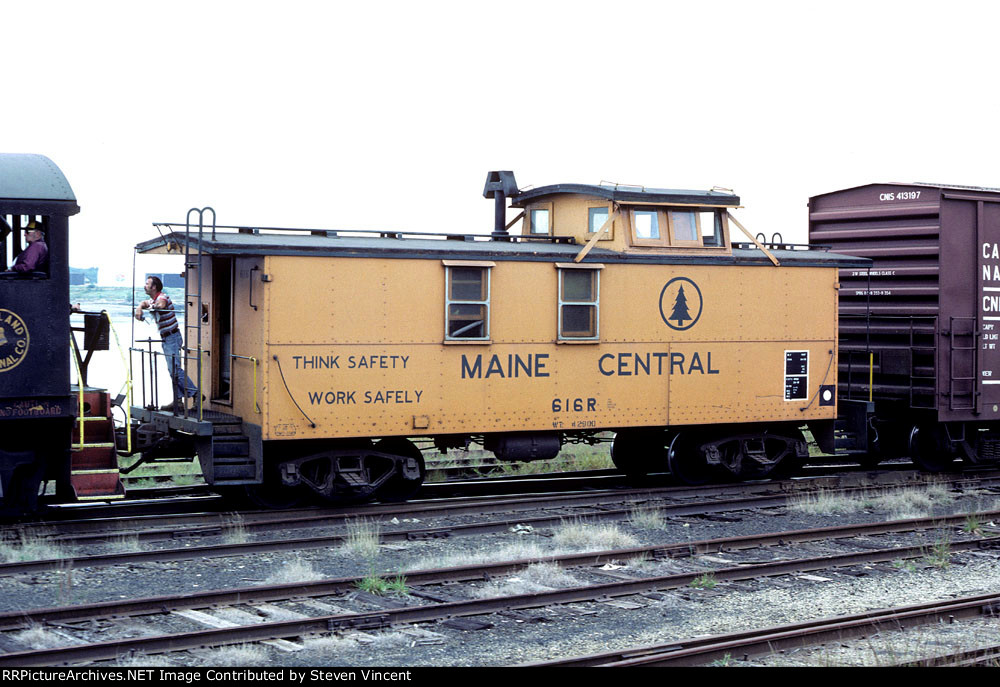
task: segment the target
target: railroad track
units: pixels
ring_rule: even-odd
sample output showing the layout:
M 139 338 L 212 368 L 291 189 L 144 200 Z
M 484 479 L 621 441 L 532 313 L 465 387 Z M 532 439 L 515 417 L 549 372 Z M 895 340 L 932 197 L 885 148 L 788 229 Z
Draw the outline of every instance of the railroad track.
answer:
M 957 619 L 1000 616 L 1000 593 L 996 593 L 880 610 L 742 632 L 703 637 L 557 660 L 525 664 L 534 667 L 603 666 L 607 667 L 698 666 L 726 663 L 735 656 L 737 663 L 750 658 L 828 642 L 864 637 L 875 633 L 900 630 L 938 622 L 953 622 Z M 959 652 L 913 661 L 898 662 L 896 666 L 966 665 L 995 663 L 1000 655 L 1000 647 L 989 646 L 970 651 Z
M 92 642 L 55 649 L 12 651 L 0 655 L 0 666 L 47 665 L 85 661 L 114 660 L 127 651 L 151 653 L 278 639 L 287 640 L 310 634 L 371 629 L 586 602 L 641 595 L 686 587 L 709 571 L 717 582 L 743 580 L 924 557 L 927 544 L 873 548 L 869 539 L 874 534 L 932 527 L 955 526 L 960 516 L 953 521 L 942 523 L 940 518 L 777 533 L 598 552 L 545 557 L 472 566 L 405 572 L 411 602 L 415 597 L 426 603 L 396 602 L 376 610 L 352 611 L 343 607 L 354 602 L 355 590 L 361 578 L 355 577 L 309 583 L 256 587 L 30 611 L 19 611 L 0 615 L 0 629 L 10 630 L 32 624 L 51 623 L 74 630 L 72 623 L 110 617 L 170 613 L 193 619 L 202 609 L 223 604 L 250 604 L 263 608 L 282 599 L 314 599 L 316 606 L 334 611 L 319 616 L 126 639 Z M 843 541 L 850 537 L 866 537 L 859 551 L 708 568 L 701 561 L 687 572 L 606 582 L 540 592 L 483 599 L 454 600 L 426 586 L 446 582 L 481 580 L 516 571 L 533 564 L 548 563 L 567 567 L 592 566 L 644 557 L 658 559 L 688 559 L 699 554 L 782 545 L 797 541 Z M 787 628 L 719 637 L 713 642 L 698 640 L 699 654 L 689 642 L 615 652 L 615 656 L 580 657 L 561 664 L 656 664 L 660 661 L 688 661 L 687 666 L 712 661 L 727 655 L 750 655 L 781 640 L 796 646 L 843 630 L 844 618 L 836 626 L 813 622 Z M 941 614 L 997 612 L 1000 608 L 1000 595 L 948 603 L 934 612 Z M 915 607 L 891 617 L 869 612 L 850 621 L 870 631 L 874 621 L 890 626 L 918 620 Z M 951 552 L 978 551 L 993 555 L 1000 549 L 1000 535 L 951 542 Z M 980 513 L 985 518 L 999 513 Z
M 145 529 L 128 532 L 135 546 L 145 542 L 185 541 L 180 548 L 124 552 L 1 563 L 0 576 L 67 568 L 100 567 L 156 561 L 184 560 L 337 547 L 344 543 L 349 534 L 324 534 L 316 536 L 286 536 L 272 540 L 211 543 L 192 547 L 193 539 L 224 536 L 232 527 L 242 528 L 241 533 L 286 532 L 309 528 L 345 527 L 360 518 L 380 520 L 493 515 L 505 513 L 551 511 L 546 515 L 519 516 L 472 523 L 406 529 L 381 533 L 381 543 L 436 539 L 501 532 L 516 528 L 547 528 L 568 520 L 624 521 L 634 517 L 636 507 L 654 508 L 664 517 L 701 516 L 735 511 L 786 506 L 789 495 L 819 486 L 811 480 L 725 486 L 627 490 L 578 494 L 546 495 L 542 504 L 537 497 L 511 498 L 476 498 L 445 502 L 412 503 L 394 506 L 370 506 L 342 511 L 261 512 L 238 517 L 211 515 L 212 524 L 204 524 L 204 515 L 189 519 L 187 524 L 179 518 L 152 518 L 145 522 Z M 108 530 L 104 522 L 88 523 L 99 531 L 87 531 L 87 522 L 79 521 L 69 525 L 75 534 L 64 533 L 51 539 L 65 546 L 88 546 L 124 536 L 121 529 Z M 834 487 L 830 480 L 822 480 L 825 489 L 847 494 L 866 490 L 872 487 Z
M 159 514 L 167 515 L 200 512 L 232 512 L 240 510 L 204 485 L 134 489 L 130 493 L 131 497 L 122 501 L 84 503 L 50 506 L 41 519 L 20 524 L 28 526 L 34 523 L 49 526 L 76 519 L 121 518 L 135 518 Z M 625 476 L 614 471 L 598 470 L 573 473 L 553 473 L 469 479 L 451 482 L 425 483 L 415 498 L 420 500 L 529 493 L 620 487 L 624 488 L 635 487 Z M 971 470 L 960 473 L 940 473 L 932 477 L 918 472 L 908 463 L 892 463 L 880 466 L 878 471 L 865 470 L 856 466 L 834 465 L 814 465 L 805 467 L 797 479 L 805 479 L 837 476 L 841 479 L 856 479 L 859 483 L 891 478 L 895 474 L 900 481 L 915 483 L 929 479 L 951 480 L 964 479 L 988 479 L 1000 475 L 998 470 Z M 677 486 L 668 473 L 649 475 L 641 486 L 649 488 Z

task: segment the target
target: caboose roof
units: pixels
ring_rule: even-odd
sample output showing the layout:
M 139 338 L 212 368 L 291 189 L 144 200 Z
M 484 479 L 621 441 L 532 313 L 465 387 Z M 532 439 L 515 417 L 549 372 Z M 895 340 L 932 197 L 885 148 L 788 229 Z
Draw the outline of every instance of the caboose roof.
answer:
M 190 250 L 211 255 L 233 256 L 293 255 L 307 257 L 410 259 L 493 260 L 571 262 L 583 247 L 571 238 L 530 239 L 526 237 L 514 237 L 510 240 L 492 240 L 486 235 L 428 234 L 318 230 L 243 229 L 239 231 L 217 230 L 214 236 L 208 230 L 199 241 L 196 231 L 188 236 L 174 225 L 158 224 L 162 236 L 138 244 L 135 249 L 141 253 L 183 253 L 186 242 L 190 241 Z M 596 247 L 587 254 L 584 263 L 687 264 L 772 264 L 759 249 L 734 246 L 732 255 L 677 255 L 624 253 Z M 778 248 L 770 250 L 784 266 L 819 266 L 866 267 L 870 260 L 816 250 L 791 250 Z
M 557 184 L 521 191 L 511 196 L 511 207 L 521 207 L 534 200 L 544 197 L 559 194 L 574 194 L 601 197 L 620 203 L 633 204 L 649 203 L 654 204 L 701 205 L 710 206 L 740 206 L 740 198 L 734 194 L 715 190 L 706 191 L 700 190 L 665 189 L 623 185 Z

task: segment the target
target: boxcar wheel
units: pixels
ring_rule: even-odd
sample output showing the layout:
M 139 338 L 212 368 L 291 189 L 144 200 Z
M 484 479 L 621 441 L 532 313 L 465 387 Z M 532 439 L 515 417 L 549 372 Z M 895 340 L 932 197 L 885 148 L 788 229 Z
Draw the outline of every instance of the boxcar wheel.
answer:
M 909 439 L 909 449 L 910 457 L 917 466 L 929 472 L 942 472 L 948 469 L 954 462 L 955 456 L 942 436 L 941 429 L 938 425 L 930 424 L 921 424 L 912 426 Z
M 413 443 L 406 439 L 400 438 L 389 438 L 378 441 L 374 447 L 374 451 L 415 459 L 418 463 L 420 475 L 417 479 L 409 479 L 400 474 L 394 475 L 379 488 L 375 496 L 382 502 L 400 502 L 411 498 L 420 488 L 426 476 L 426 469 L 422 453 Z

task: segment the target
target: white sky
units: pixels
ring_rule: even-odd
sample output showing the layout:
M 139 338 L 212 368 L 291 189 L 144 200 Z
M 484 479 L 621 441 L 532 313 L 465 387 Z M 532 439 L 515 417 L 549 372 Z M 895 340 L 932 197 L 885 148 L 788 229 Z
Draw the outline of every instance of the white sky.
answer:
M 1000 187 L 997 32 L 1000 4 L 971 2 L 543 2 L 177 2 L 0 2 L 2 29 L 0 151 L 47 154 L 66 173 L 83 211 L 71 223 L 71 264 L 130 270 L 133 244 L 154 236 L 153 220 L 182 221 L 189 207 L 212 205 L 220 223 L 489 233 L 493 204 L 481 195 L 488 170 L 512 169 L 520 186 L 608 180 L 673 188 L 732 187 L 747 207 L 737 214 L 749 229 L 805 242 L 809 196 L 875 181 L 924 181 Z

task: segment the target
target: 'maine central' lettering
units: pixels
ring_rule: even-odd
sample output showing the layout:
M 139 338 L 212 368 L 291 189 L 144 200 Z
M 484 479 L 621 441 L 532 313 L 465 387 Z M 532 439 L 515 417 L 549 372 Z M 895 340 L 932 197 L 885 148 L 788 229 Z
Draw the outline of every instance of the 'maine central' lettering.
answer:
M 534 377 L 547 377 L 551 375 L 545 369 L 549 354 L 528 354 L 523 356 L 518 354 L 508 354 L 507 356 L 493 355 L 486 359 L 484 370 L 484 361 L 482 353 L 478 355 L 470 362 L 469 357 L 463 353 L 461 363 L 461 378 L 483 378 L 487 379 L 493 376 L 501 378 Z

